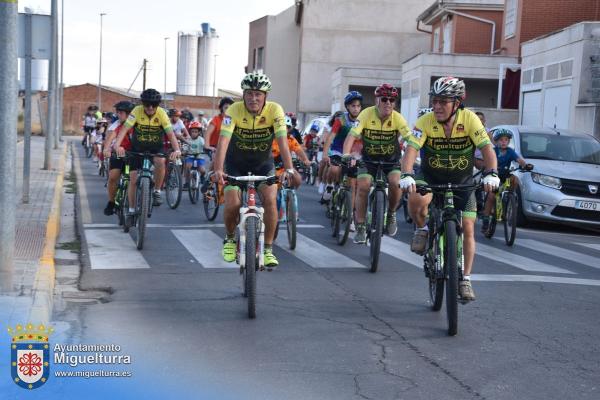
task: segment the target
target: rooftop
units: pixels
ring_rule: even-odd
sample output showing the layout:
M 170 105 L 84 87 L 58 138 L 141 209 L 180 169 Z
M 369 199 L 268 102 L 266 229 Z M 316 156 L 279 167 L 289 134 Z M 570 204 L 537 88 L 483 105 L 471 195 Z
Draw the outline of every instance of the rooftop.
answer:
M 429 25 L 447 13 L 445 10 L 454 10 L 458 11 L 465 10 L 487 10 L 504 11 L 504 0 L 437 0 L 432 4 L 426 10 L 417 17 L 417 21 L 422 21 L 424 24 Z

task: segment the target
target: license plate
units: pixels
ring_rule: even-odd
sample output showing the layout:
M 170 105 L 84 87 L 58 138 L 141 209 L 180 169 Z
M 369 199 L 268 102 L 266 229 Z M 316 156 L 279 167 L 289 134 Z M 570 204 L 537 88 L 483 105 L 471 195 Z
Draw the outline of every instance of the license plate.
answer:
M 579 200 L 575 202 L 575 208 L 579 209 L 595 211 L 600 211 L 600 203 L 591 201 L 581 201 Z

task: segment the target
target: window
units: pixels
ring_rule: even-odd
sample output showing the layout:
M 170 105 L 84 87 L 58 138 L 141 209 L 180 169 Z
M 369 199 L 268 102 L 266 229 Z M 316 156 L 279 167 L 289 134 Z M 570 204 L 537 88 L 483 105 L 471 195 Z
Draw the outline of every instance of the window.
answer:
M 547 66 L 546 73 L 546 80 L 551 80 L 558 79 L 559 65 L 559 63 L 555 63 Z
M 574 60 L 568 60 L 560 63 L 560 74 L 562 78 L 569 77 L 572 75 L 573 61 Z
M 509 38 L 515 35 L 516 27 L 517 23 L 516 18 L 517 20 L 517 0 L 506 0 L 506 8 L 504 26 L 504 30 L 505 32 L 504 37 Z
M 523 85 L 530 84 L 532 81 L 532 70 L 530 69 L 522 72 L 522 83 Z
M 437 28 L 435 28 L 433 32 L 433 47 L 432 52 L 436 53 L 439 52 L 440 42 L 440 31 L 439 27 Z
M 257 48 L 253 49 L 253 58 L 252 67 L 252 71 L 255 71 L 256 69 L 256 62 L 257 52 Z
M 264 68 L 263 63 L 263 61 L 264 47 L 259 47 L 257 50 L 257 57 L 256 68 L 257 70 L 261 70 Z
M 449 17 L 445 25 L 444 24 L 443 39 L 442 37 L 443 43 L 443 53 L 450 53 L 451 51 L 452 28 L 452 19 Z
M 541 82 L 543 79 L 543 67 L 538 67 L 533 70 L 533 83 Z

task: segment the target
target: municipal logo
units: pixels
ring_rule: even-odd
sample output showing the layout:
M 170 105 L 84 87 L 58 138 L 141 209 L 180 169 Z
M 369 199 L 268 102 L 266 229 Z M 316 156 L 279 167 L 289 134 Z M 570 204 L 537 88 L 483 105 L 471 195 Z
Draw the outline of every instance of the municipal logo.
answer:
M 462 124 L 458 124 L 457 127 L 457 131 L 464 131 L 464 125 Z
M 232 124 L 231 123 L 231 118 L 229 117 L 225 117 L 223 120 L 223 124 L 228 125 Z
M 35 389 L 46 383 L 49 377 L 49 363 L 50 361 L 48 337 L 54 332 L 53 328 L 42 325 L 36 326 L 29 324 L 25 327 L 19 324 L 14 329 L 9 326 L 8 331 L 12 338 L 11 343 L 11 373 L 13 381 L 19 386 L 25 389 Z

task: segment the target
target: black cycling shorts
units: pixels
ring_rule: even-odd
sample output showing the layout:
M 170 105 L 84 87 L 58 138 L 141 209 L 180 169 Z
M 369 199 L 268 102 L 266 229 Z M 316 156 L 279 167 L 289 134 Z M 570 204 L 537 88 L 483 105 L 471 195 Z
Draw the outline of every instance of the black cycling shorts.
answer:
M 124 172 L 125 168 L 126 162 L 125 158 L 118 158 L 114 155 L 113 154 L 110 158 L 109 163 L 109 170 L 118 169 Z
M 476 218 L 477 210 L 477 203 L 475 194 L 475 190 L 461 190 L 454 192 L 454 205 L 455 209 L 462 211 L 464 217 L 471 218 Z M 431 177 L 421 173 L 419 173 L 413 178 L 417 181 L 424 181 L 428 183 L 435 184 L 443 184 L 448 182 L 440 182 L 433 179 Z M 469 183 L 468 181 L 464 183 Z

